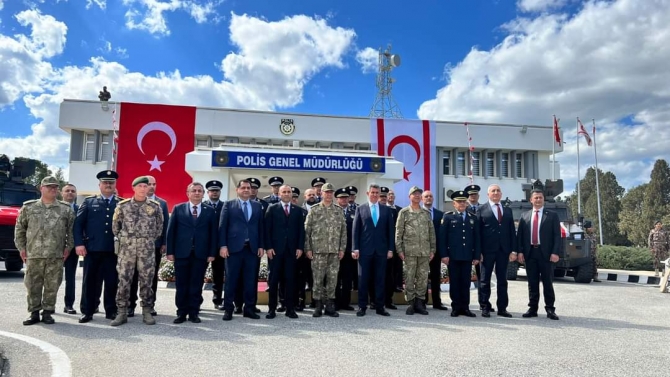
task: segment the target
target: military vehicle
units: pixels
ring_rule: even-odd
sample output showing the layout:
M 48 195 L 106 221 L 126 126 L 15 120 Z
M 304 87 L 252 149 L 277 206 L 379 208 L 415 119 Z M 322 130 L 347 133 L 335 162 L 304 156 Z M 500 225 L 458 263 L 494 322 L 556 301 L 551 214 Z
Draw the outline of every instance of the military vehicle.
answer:
M 24 183 L 22 179 L 35 173 L 36 161 L 31 159 L 21 158 L 15 159 L 15 163 L 12 165 L 9 158 L 5 154 L 0 154 L 0 261 L 4 261 L 6 271 L 20 271 L 23 267 L 23 262 L 18 251 L 15 246 L 14 241 L 14 231 L 19 209 L 25 201 L 39 198 L 40 194 L 34 185 Z
M 573 277 L 577 283 L 591 283 L 593 276 L 593 267 L 590 252 L 590 241 L 584 238 L 583 219 L 579 218 L 574 222 L 568 203 L 555 201 L 555 197 L 563 191 L 563 180 L 546 180 L 544 184 L 538 179 L 530 183 L 522 184 L 522 189 L 525 194 L 525 199 L 520 201 L 512 201 L 506 200 L 504 204 L 512 210 L 516 225 L 522 214 L 532 208 L 530 201 L 531 191 L 536 188 L 544 190 L 545 196 L 545 203 L 544 208 L 557 213 L 561 223 L 562 242 L 561 246 L 564 250 L 564 256 L 556 265 L 554 277 L 563 277 L 568 276 Z M 509 262 L 507 276 L 508 280 L 516 280 L 519 267 L 523 265 L 516 262 Z

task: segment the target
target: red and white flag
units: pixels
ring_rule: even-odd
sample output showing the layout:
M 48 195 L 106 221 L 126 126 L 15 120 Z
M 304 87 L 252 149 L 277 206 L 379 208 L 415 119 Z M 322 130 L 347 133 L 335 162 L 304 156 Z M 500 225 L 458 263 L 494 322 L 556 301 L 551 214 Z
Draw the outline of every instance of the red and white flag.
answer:
M 415 185 L 425 190 L 435 190 L 435 123 L 425 120 L 387 119 L 371 119 L 372 150 L 377 150 L 378 156 L 393 156 L 395 160 L 402 162 L 404 166 L 403 171 L 403 179 L 393 186 L 396 196 L 395 204 L 403 207 L 409 205 L 408 193 L 410 188 Z
M 588 146 L 590 146 L 592 145 L 592 141 L 584 126 L 581 121 L 577 117 L 578 124 L 579 126 L 578 135 L 583 135 L 586 141 Z
M 175 204 L 185 200 L 185 191 L 192 178 L 185 170 L 185 155 L 194 150 L 195 140 L 195 130 L 196 108 L 192 107 L 127 103 L 122 103 L 119 122 L 118 151 L 116 170 L 120 176 L 117 182 L 117 189 L 120 196 L 126 198 L 133 197 L 132 182 L 137 176 L 150 175 L 155 176 L 157 183 L 156 195 L 167 201 L 170 208 Z
M 555 142 L 562 146 L 559 128 L 558 121 L 555 115 L 553 117 L 553 130 Z

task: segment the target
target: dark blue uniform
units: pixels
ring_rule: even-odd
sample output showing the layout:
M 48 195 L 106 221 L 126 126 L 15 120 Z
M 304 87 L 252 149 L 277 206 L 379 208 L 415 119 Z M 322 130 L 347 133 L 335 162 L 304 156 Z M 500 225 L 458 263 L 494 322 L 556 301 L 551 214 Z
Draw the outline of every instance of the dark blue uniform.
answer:
M 439 232 L 440 258 L 449 257 L 448 265 L 450 276 L 450 295 L 452 302 L 452 315 L 464 314 L 469 310 L 472 261 L 480 259 L 481 253 L 478 218 L 469 212 L 461 213 L 451 211 L 444 214 Z
M 223 296 L 223 286 L 225 271 L 225 259 L 221 257 L 218 249 L 214 261 L 211 263 L 212 267 L 212 279 L 213 283 L 212 288 L 212 302 L 216 308 L 222 310 Z M 218 227 L 218 222 L 220 218 L 221 212 L 224 202 L 220 200 L 215 203 L 209 200 L 203 202 L 203 204 L 214 208 Z

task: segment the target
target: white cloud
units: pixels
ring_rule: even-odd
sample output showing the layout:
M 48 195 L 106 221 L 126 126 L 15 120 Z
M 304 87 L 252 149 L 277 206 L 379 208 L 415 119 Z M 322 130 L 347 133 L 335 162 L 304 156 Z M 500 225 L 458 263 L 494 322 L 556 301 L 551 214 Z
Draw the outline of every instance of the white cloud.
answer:
M 567 3 L 567 0 L 519 0 L 517 3 L 517 7 L 524 12 L 539 12 L 546 11 L 552 9 L 559 8 Z
M 367 48 L 357 51 L 356 56 L 356 61 L 361 65 L 361 69 L 363 73 L 372 73 L 377 72 L 379 64 L 379 51 L 370 47 L 365 47 Z
M 419 118 L 551 125 L 552 113 L 564 119 L 561 123 L 566 138 L 565 152 L 558 155 L 566 189 L 571 190 L 576 182 L 576 116 L 589 121 L 595 117 L 599 127 L 598 138 L 599 168 L 614 172 L 624 188 L 649 180 L 650 162 L 657 158 L 670 159 L 667 143 L 670 138 L 670 72 L 666 67 L 670 57 L 670 23 L 670 7 L 667 2 L 626 0 L 589 2 L 573 17 L 560 14 L 543 14 L 533 18 L 518 18 L 503 27 L 509 34 L 500 44 L 487 51 L 474 48 L 461 62 L 447 69 L 447 85 L 438 91 L 435 99 L 424 102 L 418 110 Z M 582 144 L 582 174 L 593 162 L 593 150 Z M 627 125 L 621 120 L 633 116 L 634 125 Z
M 0 10 L 2 10 L 4 6 L 3 0 L 0 0 Z
M 103 55 L 116 57 L 120 59 L 125 59 L 129 57 L 128 53 L 126 48 L 117 47 L 113 47 L 112 42 L 108 41 L 103 37 L 100 37 L 101 46 L 97 48 L 97 51 L 101 52 Z
M 179 10 L 183 10 L 190 14 L 193 19 L 198 23 L 205 23 L 209 21 L 217 22 L 221 19 L 216 10 L 216 7 L 221 4 L 223 0 L 208 0 L 204 1 L 174 0 L 163 1 L 155 0 L 123 0 L 123 4 L 130 7 L 125 14 L 127 28 L 134 29 L 144 30 L 157 36 L 170 35 L 170 31 L 165 16 L 165 12 L 173 12 Z
M 100 9 L 105 10 L 106 8 L 106 0 L 86 0 L 86 9 L 90 9 L 93 4 L 97 5 Z

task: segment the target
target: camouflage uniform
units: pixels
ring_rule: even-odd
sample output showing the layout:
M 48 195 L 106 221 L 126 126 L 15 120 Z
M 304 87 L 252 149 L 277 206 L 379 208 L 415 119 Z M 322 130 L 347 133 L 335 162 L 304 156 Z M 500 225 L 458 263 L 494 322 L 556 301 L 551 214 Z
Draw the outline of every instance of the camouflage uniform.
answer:
M 593 268 L 593 279 L 597 279 L 598 275 L 597 262 L 597 247 L 598 243 L 596 234 L 594 233 L 586 233 L 585 235 L 585 239 L 589 240 L 590 244 L 590 252 Z
M 415 210 L 410 207 L 405 207 L 399 212 L 396 224 L 395 240 L 397 253 L 404 254 L 405 283 L 406 283 L 405 295 L 407 302 L 411 303 L 414 299 L 422 299 L 426 294 L 429 269 L 430 255 L 435 255 L 436 247 L 436 238 L 434 226 L 428 211 L 422 208 Z
M 322 202 L 313 206 L 306 217 L 305 228 L 305 250 L 313 252 L 312 267 L 314 284 L 313 289 L 313 300 L 335 300 L 335 295 L 339 265 L 338 253 L 346 249 L 347 236 L 346 223 L 342 215 L 344 209 L 333 203 L 328 207 Z M 326 287 L 318 283 L 323 281 L 326 277 Z
M 27 257 L 24 281 L 27 291 L 28 311 L 32 313 L 42 310 L 54 313 L 57 293 L 63 277 L 64 251 L 74 249 L 73 232 L 73 226 L 75 215 L 72 209 L 68 204 L 57 201 L 51 204 L 47 204 L 38 199 L 25 202 L 19 213 L 15 229 L 15 244 L 18 250 L 26 250 Z
M 658 268 L 661 260 L 668 258 L 668 246 L 669 241 L 667 232 L 661 228 L 660 230 L 652 229 L 649 235 L 648 240 L 648 245 L 651 250 L 652 256 L 654 260 L 654 270 L 658 272 Z
M 132 199 L 124 200 L 118 203 L 113 216 L 112 231 L 118 239 L 118 247 L 116 251 L 118 258 L 117 266 L 118 278 L 118 286 L 116 298 L 117 307 L 120 313 L 126 313 L 130 294 L 130 287 L 136 267 L 139 275 L 141 304 L 142 308 L 151 308 L 153 304 L 152 278 L 155 273 L 155 241 L 161 236 L 164 219 L 159 202 L 148 199 L 142 202 Z

